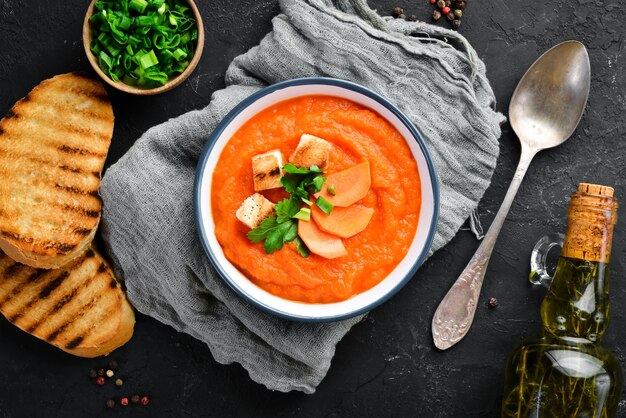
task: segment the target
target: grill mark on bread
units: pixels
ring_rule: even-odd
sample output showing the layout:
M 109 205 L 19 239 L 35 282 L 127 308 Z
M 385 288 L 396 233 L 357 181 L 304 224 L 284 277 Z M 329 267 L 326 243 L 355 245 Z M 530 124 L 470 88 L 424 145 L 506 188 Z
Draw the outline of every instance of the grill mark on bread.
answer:
M 89 284 L 89 280 L 84 280 L 75 287 L 67 294 L 62 297 L 46 314 L 41 316 L 38 320 L 27 329 L 27 332 L 32 333 L 37 330 L 37 328 L 49 318 L 61 311 L 63 307 L 73 300 L 76 295 Z
M 82 228 L 76 228 L 74 231 L 76 234 L 84 236 L 89 235 L 92 231 L 92 229 Z
M 85 258 L 87 259 L 88 258 L 93 258 L 95 255 L 94 251 L 91 248 L 87 250 L 85 254 Z
M 99 197 L 98 190 L 84 190 L 80 188 L 73 186 L 68 186 L 57 183 L 55 183 L 55 187 L 59 189 L 67 191 L 71 193 L 78 194 L 96 196 L 94 197 Z
M 66 345 L 66 348 L 71 350 L 72 349 L 76 348 L 82 342 L 84 338 L 83 336 L 79 336 L 75 338 Z
M 106 157 L 106 153 L 102 153 L 90 151 L 83 148 L 73 147 L 72 147 L 65 145 L 61 145 L 57 147 L 57 149 L 62 152 L 73 155 L 87 155 L 96 157 L 105 158 Z
M 112 279 L 110 283 L 110 287 L 113 289 L 115 289 L 117 286 L 118 285 L 116 280 L 114 279 Z
M 83 305 L 79 307 L 77 311 L 66 321 L 54 331 L 49 334 L 46 338 L 46 341 L 52 342 L 69 327 L 72 323 L 86 314 L 96 303 L 99 300 L 94 296 L 88 303 Z
M 42 289 L 38 295 L 32 298 L 14 314 L 7 318 L 10 322 L 14 323 L 26 314 L 29 309 L 33 307 L 36 303 L 49 296 L 52 291 L 58 287 L 67 276 L 69 276 L 69 272 L 63 272 L 55 278 Z
M 106 267 L 104 263 L 101 263 L 98 268 L 98 270 L 97 268 L 98 273 L 102 273 L 106 271 Z
M 65 210 L 77 213 L 82 214 L 90 218 L 96 218 L 100 217 L 100 211 L 98 210 L 90 210 L 85 208 L 79 207 L 75 207 L 70 205 L 65 205 L 60 206 L 60 207 Z
M 35 282 L 43 276 L 47 271 L 43 269 L 38 269 L 31 273 L 26 280 L 16 285 L 4 298 L 0 300 L 0 309 L 8 302 L 10 302 L 14 298 L 18 296 L 23 291 L 26 286 L 31 284 Z M 27 268 L 27 267 L 18 263 L 13 264 L 21 268 Z

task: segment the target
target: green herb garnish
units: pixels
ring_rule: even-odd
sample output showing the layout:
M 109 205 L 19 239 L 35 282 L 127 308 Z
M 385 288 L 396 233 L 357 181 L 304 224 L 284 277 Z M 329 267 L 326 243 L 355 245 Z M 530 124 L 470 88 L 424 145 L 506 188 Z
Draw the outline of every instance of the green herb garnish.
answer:
M 334 207 L 334 205 L 327 200 L 320 196 L 316 199 L 315 204 L 317 206 L 326 214 L 329 215 Z
M 334 196 L 336 195 L 336 189 L 334 185 L 335 184 L 331 184 L 327 187 L 327 191 L 329 195 Z
M 277 250 L 281 250 L 285 243 L 295 241 L 296 247 L 299 254 L 304 257 L 309 257 L 310 251 L 297 235 L 297 220 L 310 221 L 311 215 L 311 208 L 301 206 L 314 204 L 309 198 L 311 194 L 320 192 L 326 179 L 323 175 L 325 173 L 316 166 L 312 166 L 308 169 L 304 167 L 297 167 L 291 164 L 287 164 L 282 168 L 285 174 L 280 180 L 285 189 L 290 195 L 289 199 L 284 199 L 275 206 L 276 215 L 271 216 L 262 221 L 260 225 L 250 231 L 247 235 L 250 241 L 257 243 L 264 241 L 264 248 L 267 254 L 271 254 Z M 314 203 L 328 215 L 333 207 L 331 203 L 320 197 Z
M 96 0 L 93 14 L 89 19 L 93 32 L 93 39 L 90 45 L 91 52 L 96 56 L 101 70 L 114 81 L 122 81 L 127 84 L 144 88 L 152 88 L 164 85 L 170 77 L 185 70 L 189 64 L 189 59 L 194 56 L 198 35 L 197 23 L 192 10 L 181 0 Z

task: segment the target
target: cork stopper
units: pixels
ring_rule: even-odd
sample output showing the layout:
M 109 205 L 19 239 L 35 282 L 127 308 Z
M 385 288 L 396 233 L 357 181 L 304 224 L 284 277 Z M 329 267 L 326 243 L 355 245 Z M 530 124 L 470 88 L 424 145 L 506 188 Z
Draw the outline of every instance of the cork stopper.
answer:
M 588 194 L 592 194 L 604 196 L 613 197 L 614 193 L 614 189 L 612 187 L 606 186 L 587 183 L 579 183 L 578 192 Z
M 564 257 L 609 263 L 611 249 L 613 226 L 617 220 L 617 200 L 613 197 L 614 189 L 608 186 L 584 183 L 579 183 L 578 191 L 572 194 L 568 215 L 568 224 L 562 253 Z

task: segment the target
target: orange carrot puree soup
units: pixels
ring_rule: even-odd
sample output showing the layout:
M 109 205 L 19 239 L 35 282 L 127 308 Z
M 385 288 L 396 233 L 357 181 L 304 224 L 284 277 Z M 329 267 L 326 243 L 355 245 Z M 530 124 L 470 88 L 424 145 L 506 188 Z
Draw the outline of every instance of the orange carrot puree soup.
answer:
M 385 278 L 406 255 L 416 232 L 421 202 L 420 182 L 416 162 L 402 135 L 388 122 L 374 111 L 348 100 L 331 96 L 311 95 L 283 101 L 268 108 L 252 117 L 230 139 L 220 156 L 213 175 L 211 203 L 217 239 L 223 249 L 226 258 L 256 285 L 281 298 L 308 303 L 328 303 L 346 300 L 373 287 Z M 313 135 L 330 143 L 327 164 L 323 169 L 327 177 L 365 162 L 369 163 L 371 185 L 362 199 L 352 205 L 365 214 L 365 229 L 349 237 L 321 233 L 345 247 L 345 251 L 334 258 L 325 258 L 312 251 L 308 257 L 303 257 L 298 251 L 294 241 L 285 244 L 283 248 L 268 255 L 262 242 L 254 243 L 247 236 L 251 228 L 238 220 L 236 213 L 244 200 L 255 193 L 252 158 L 278 149 L 282 155 L 284 166 L 296 149 L 303 134 Z M 256 191 L 275 204 L 290 196 L 282 186 L 268 190 Z M 302 208 L 309 208 L 314 215 L 325 216 L 314 203 L 310 207 L 303 203 Z M 308 225 L 318 231 L 312 216 Z M 335 207 L 337 214 L 352 212 Z M 330 186 L 328 182 L 323 185 L 323 190 Z M 316 201 L 312 193 L 310 200 Z M 341 197 L 338 189 L 336 197 Z

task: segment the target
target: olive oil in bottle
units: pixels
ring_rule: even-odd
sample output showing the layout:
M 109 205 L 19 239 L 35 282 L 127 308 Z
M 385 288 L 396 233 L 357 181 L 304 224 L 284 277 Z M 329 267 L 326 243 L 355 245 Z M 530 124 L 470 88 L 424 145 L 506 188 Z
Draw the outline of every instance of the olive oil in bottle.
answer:
M 609 275 L 608 270 L 613 230 L 616 221 L 617 203 L 610 187 L 582 183 L 572 197 L 568 213 L 568 224 L 563 247 L 552 283 L 541 305 L 541 315 L 543 327 L 542 336 L 522 342 L 511 355 L 507 363 L 501 417 L 602 418 L 615 417 L 623 379 L 620 364 L 612 353 L 599 345 L 609 322 Z

